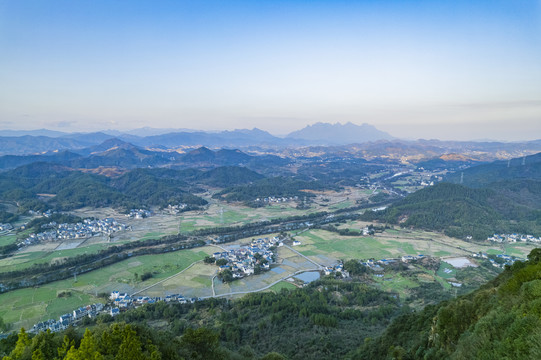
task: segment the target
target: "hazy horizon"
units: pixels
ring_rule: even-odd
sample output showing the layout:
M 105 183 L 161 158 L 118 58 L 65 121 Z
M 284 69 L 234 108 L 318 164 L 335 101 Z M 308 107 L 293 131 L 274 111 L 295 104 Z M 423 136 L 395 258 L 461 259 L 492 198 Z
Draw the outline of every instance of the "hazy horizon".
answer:
M 258 128 L 280 136 L 318 122 L 369 124 L 398 138 L 411 139 L 527 141 L 541 139 L 541 1 L 377 1 L 211 1 L 199 2 L 177 1 L 96 1 L 88 2 L 27 0 L 23 1 L 0 1 L 0 48 L 0 129 L 26 130 L 43 128 L 66 132 L 123 131 L 145 127 L 213 131 Z

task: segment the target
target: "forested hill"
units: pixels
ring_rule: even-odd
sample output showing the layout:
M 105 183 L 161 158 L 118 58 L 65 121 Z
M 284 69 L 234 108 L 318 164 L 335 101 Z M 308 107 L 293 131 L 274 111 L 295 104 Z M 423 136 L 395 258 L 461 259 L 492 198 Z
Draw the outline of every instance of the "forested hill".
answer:
M 141 207 L 184 203 L 191 207 L 207 204 L 205 200 L 192 194 L 201 190 L 200 185 L 224 187 L 246 184 L 262 179 L 262 175 L 246 168 L 232 166 L 215 168 L 207 171 L 195 169 L 178 170 L 170 169 L 136 169 L 122 173 L 114 178 L 85 172 L 56 164 L 46 163 L 32 163 L 0 174 L 0 200 L 17 202 L 25 210 L 44 210 L 50 208 L 58 210 L 68 210 L 85 206 Z M 40 194 L 49 194 L 45 200 Z
M 517 262 L 488 284 L 473 293 L 433 306 L 428 306 L 421 312 L 403 315 L 395 319 L 382 336 L 368 341 L 351 356 L 352 359 L 509 359 L 541 359 L 541 353 L 541 259 L 541 249 L 534 249 L 528 257 L 528 263 Z
M 452 173 L 445 178 L 445 181 L 462 184 L 471 187 L 483 187 L 493 183 L 509 180 L 526 179 L 541 179 L 541 152 L 534 155 L 502 161 L 496 161 L 491 163 L 474 166 L 459 172 Z
M 537 201 L 541 196 L 541 180 L 522 180 L 518 179 L 495 183 L 483 188 L 470 188 L 459 184 L 441 183 L 425 188 L 407 196 L 383 211 L 377 212 L 368 212 L 363 215 L 366 220 L 377 220 L 409 227 L 421 228 L 445 232 L 449 236 L 461 238 L 469 236 L 481 240 L 494 233 L 520 233 L 541 236 L 541 202 Z

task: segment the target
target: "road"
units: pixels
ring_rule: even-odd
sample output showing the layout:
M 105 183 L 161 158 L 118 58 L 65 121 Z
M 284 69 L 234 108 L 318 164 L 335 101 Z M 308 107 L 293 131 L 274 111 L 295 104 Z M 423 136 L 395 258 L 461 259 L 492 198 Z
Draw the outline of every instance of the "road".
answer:
M 325 267 L 322 265 L 317 263 L 311 259 L 304 255 L 299 252 L 291 247 L 287 245 L 283 245 L 290 250 L 300 256 L 304 258 L 310 262 L 318 267 L 317 269 L 318 271 L 323 269 Z

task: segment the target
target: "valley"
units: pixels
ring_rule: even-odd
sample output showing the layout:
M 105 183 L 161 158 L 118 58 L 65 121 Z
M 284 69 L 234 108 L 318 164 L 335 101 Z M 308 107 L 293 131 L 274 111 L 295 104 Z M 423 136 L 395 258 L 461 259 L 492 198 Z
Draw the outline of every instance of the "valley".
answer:
M 47 328 L 58 334 L 90 328 L 101 332 L 106 324 L 122 321 L 180 336 L 198 325 L 201 331 L 220 331 L 220 344 L 235 353 L 241 345 L 255 350 L 260 344 L 243 335 L 259 330 L 269 334 L 279 326 L 283 335 L 267 342 L 258 355 L 278 349 L 279 338 L 312 355 L 323 345 L 314 340 L 320 333 L 341 339 L 324 345 L 340 356 L 362 350 L 357 339 L 381 335 L 394 318 L 408 312 L 421 312 L 448 301 L 460 299 L 527 260 L 541 235 L 539 224 L 541 189 L 539 182 L 540 155 L 522 156 L 522 160 L 488 161 L 510 155 L 483 144 L 484 154 L 473 156 L 472 144 L 423 144 L 400 146 L 395 142 L 359 146 L 347 145 L 292 149 L 246 148 L 240 150 L 187 147 L 173 155 L 170 150 L 157 152 L 116 139 L 107 139 L 104 143 L 80 150 L 77 156 L 35 155 L 0 159 L 5 168 L 0 173 L 0 210 L 2 229 L 0 236 L 0 316 L 7 338 L 23 327 L 37 337 Z M 536 143 L 506 145 L 507 149 L 529 155 Z M 239 324 L 232 324 L 225 313 L 242 304 L 249 304 L 246 314 L 231 315 Z M 275 302 L 292 313 L 262 305 Z M 67 313 L 90 314 L 69 321 Z M 290 358 L 299 358 L 303 352 L 284 351 Z M 170 311 L 181 311 L 177 318 L 163 318 Z M 257 244 L 273 243 L 262 252 Z M 146 326 L 138 320 L 142 318 L 154 319 Z M 460 154 L 448 155 L 449 149 L 461 150 Z M 320 294 L 309 301 L 305 294 Z M 299 339 L 306 336 L 307 342 L 301 345 Z

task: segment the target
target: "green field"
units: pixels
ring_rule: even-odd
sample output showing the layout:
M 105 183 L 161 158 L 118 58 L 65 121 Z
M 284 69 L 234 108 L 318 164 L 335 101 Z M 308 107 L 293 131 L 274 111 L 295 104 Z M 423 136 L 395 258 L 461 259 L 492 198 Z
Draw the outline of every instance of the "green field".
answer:
M 145 287 L 174 274 L 187 267 L 194 262 L 202 259 L 215 249 L 206 247 L 190 250 L 183 250 L 164 254 L 139 256 L 84 274 L 78 275 L 76 281 L 72 278 L 47 284 L 37 288 L 16 290 L 0 295 L 0 315 L 7 323 L 15 323 L 15 328 L 22 326 L 31 327 L 34 323 L 51 318 L 55 318 L 80 306 L 99 301 L 94 295 L 101 292 L 109 292 L 117 288 L 121 288 L 125 291 Z M 151 272 L 154 277 L 144 282 L 135 281 L 135 273 L 141 275 L 146 272 Z M 58 298 L 57 294 L 63 291 L 70 291 L 73 296 L 66 298 Z M 210 286 L 210 279 L 205 285 Z
M 161 232 L 150 232 L 148 233 L 147 233 L 142 237 L 138 240 L 140 241 L 143 240 L 154 239 L 158 239 L 168 234 Z
M 345 200 L 347 201 L 340 202 L 330 206 L 329 207 L 330 210 L 337 210 L 345 208 L 354 206 L 354 202 L 349 200 Z
M 53 259 L 57 259 L 85 254 L 90 254 L 98 252 L 108 247 L 109 245 L 105 243 L 100 244 L 95 244 L 71 249 L 56 251 L 41 251 L 17 253 L 13 256 L 0 260 L 0 272 L 20 270 L 31 266 L 35 264 L 44 263 L 50 263 Z
M 294 248 L 306 256 L 323 255 L 345 260 L 350 259 L 363 259 L 374 258 L 379 259 L 391 257 L 393 253 L 387 249 L 393 248 L 384 244 L 372 237 L 346 237 L 342 236 L 322 230 L 312 230 L 295 237 L 295 239 L 301 241 L 301 245 Z
M 440 267 L 437 272 L 437 275 L 442 278 L 445 279 L 455 278 L 456 276 L 456 270 L 452 265 L 442 261 L 440 265 Z M 452 271 L 449 273 L 447 273 L 443 270 L 448 269 Z
M 190 232 L 194 230 L 195 230 L 196 222 L 195 220 L 182 220 L 180 224 L 180 231 L 181 233 Z
M 37 322 L 48 319 L 53 318 L 57 319 L 62 314 L 72 311 L 78 307 L 101 301 L 90 294 L 71 289 L 71 284 L 74 280 L 66 280 L 45 285 L 38 288 L 30 288 L 17 290 L 0 295 L 0 316 L 8 323 L 12 324 L 12 329 L 17 329 L 22 326 L 28 329 Z M 72 296 L 60 298 L 56 296 L 63 291 L 70 291 Z
M 16 235 L 12 234 L 8 234 L 10 235 L 6 235 L 0 236 L 0 246 L 3 246 L 11 244 L 15 242 L 17 238 Z
M 403 296 L 407 296 L 409 289 L 411 289 L 419 286 L 416 282 L 403 276 L 399 273 L 393 273 L 391 274 L 386 274 L 384 278 L 373 277 L 374 279 L 379 285 L 383 290 L 395 292 L 399 293 Z
M 451 238 L 439 233 L 416 230 L 402 229 L 386 230 L 382 233 L 377 233 L 372 236 L 342 236 L 336 233 L 323 230 L 315 229 L 293 236 L 302 243 L 294 248 L 304 255 L 312 257 L 317 263 L 317 257 L 326 257 L 345 260 L 350 259 L 370 259 L 397 258 L 403 255 L 412 255 L 423 254 L 437 257 L 456 256 L 468 256 L 478 252 L 486 252 L 490 254 L 500 254 L 504 252 L 492 243 L 467 242 L 459 239 Z M 506 244 L 504 249 L 506 254 L 517 256 L 525 258 L 528 253 L 536 246 L 532 244 L 517 243 L 515 244 Z M 364 225 L 360 222 L 351 222 L 346 224 L 340 224 L 340 228 L 347 228 L 358 229 Z
M 279 293 L 282 289 L 293 290 L 297 288 L 297 287 L 291 283 L 287 281 L 282 281 L 272 286 L 269 290 L 270 291 L 274 291 L 272 292 Z

